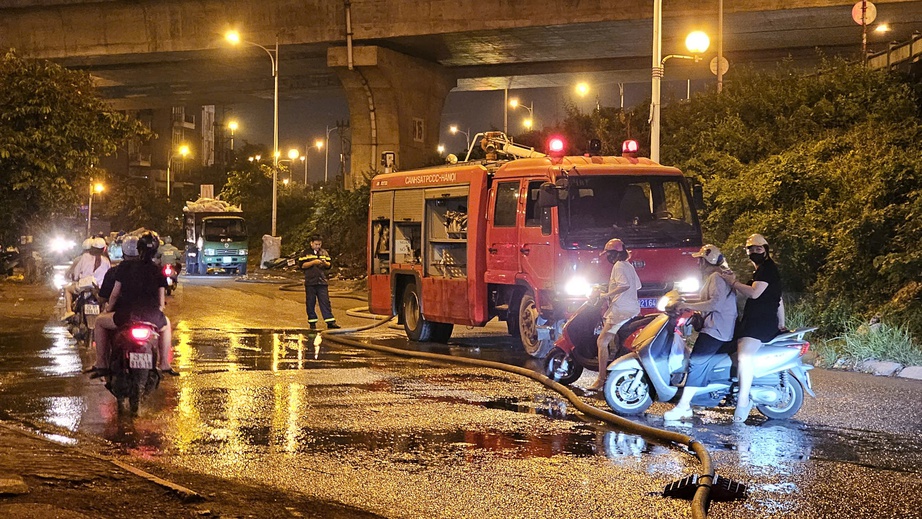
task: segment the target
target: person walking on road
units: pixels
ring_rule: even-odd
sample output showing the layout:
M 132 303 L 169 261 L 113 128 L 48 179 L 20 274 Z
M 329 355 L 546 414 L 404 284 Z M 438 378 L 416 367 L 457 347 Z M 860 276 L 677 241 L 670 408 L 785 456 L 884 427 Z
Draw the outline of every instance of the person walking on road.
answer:
M 306 310 L 310 329 L 315 331 L 318 318 L 315 305 L 319 302 L 320 309 L 327 329 L 336 329 L 341 328 L 336 322 L 332 312 L 328 289 L 328 281 L 325 272 L 331 268 L 331 258 L 326 250 L 322 248 L 322 239 L 318 236 L 312 236 L 310 240 L 310 248 L 297 262 L 304 271 L 305 281 Z

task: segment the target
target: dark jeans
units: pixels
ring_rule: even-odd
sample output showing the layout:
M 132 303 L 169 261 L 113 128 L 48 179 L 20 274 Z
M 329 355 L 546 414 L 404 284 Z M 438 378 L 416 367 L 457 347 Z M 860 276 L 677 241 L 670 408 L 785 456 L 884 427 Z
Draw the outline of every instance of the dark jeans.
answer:
M 306 309 L 309 323 L 316 323 L 318 319 L 316 312 L 315 305 L 319 300 L 320 310 L 325 322 L 329 323 L 335 321 L 332 311 L 328 290 L 328 285 L 305 285 L 306 303 Z
M 735 341 L 721 341 L 705 333 L 699 333 L 698 337 L 693 347 L 690 357 L 690 364 L 689 373 L 685 382 L 685 387 L 706 387 L 710 382 L 710 376 L 713 369 L 716 364 L 720 359 L 717 355 L 723 353 L 732 353 L 736 345 Z

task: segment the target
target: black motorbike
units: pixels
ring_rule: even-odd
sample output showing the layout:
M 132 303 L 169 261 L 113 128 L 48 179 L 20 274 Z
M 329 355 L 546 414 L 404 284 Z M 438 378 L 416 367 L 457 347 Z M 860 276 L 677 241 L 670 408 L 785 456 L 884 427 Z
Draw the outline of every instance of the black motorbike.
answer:
M 82 346 L 88 346 L 92 343 L 96 319 L 100 312 L 100 305 L 98 297 L 98 292 L 95 286 L 91 286 L 80 289 L 74 297 L 72 310 L 75 314 L 66 321 L 66 325 L 69 332 L 78 343 Z
M 119 415 L 127 411 L 134 415 L 138 413 L 140 402 L 158 386 L 162 376 L 157 368 L 159 353 L 159 332 L 155 325 L 147 322 L 135 321 L 120 327 L 115 333 L 110 349 L 107 364 L 108 368 L 105 387 L 117 398 Z
M 568 385 L 576 381 L 585 369 L 594 371 L 598 370 L 598 353 L 597 340 L 602 327 L 603 316 L 608 307 L 608 299 L 596 297 L 591 298 L 581 305 L 565 324 L 559 337 L 545 359 L 545 375 L 561 384 Z M 609 352 L 609 359 L 613 360 L 632 351 L 632 337 L 651 321 L 654 316 L 638 316 L 625 323 L 619 330 Z

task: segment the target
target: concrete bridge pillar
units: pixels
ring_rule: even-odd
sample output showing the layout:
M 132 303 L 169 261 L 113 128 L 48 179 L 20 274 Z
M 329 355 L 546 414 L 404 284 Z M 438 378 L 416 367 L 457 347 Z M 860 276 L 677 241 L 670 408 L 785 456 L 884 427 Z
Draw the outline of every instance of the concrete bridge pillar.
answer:
M 335 47 L 328 49 L 328 65 L 335 70 L 344 88 L 349 107 L 352 139 L 351 152 L 351 169 L 345 180 L 346 187 L 351 189 L 362 184 L 364 180 L 384 171 L 381 161 L 381 153 L 391 151 L 396 153 L 397 170 L 406 170 L 422 166 L 431 159 L 438 145 L 441 113 L 447 95 L 456 84 L 456 79 L 443 67 L 378 46 L 353 46 L 352 71 L 348 69 L 349 59 L 347 47 Z

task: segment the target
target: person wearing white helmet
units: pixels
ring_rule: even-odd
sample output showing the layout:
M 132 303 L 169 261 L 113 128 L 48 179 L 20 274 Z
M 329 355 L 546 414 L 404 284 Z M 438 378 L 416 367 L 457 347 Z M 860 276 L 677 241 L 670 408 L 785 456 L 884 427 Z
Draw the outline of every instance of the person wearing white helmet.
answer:
M 92 276 L 95 286 L 101 286 L 105 275 L 111 265 L 108 257 L 105 253 L 107 243 L 101 238 L 90 238 L 84 242 L 90 246 L 76 261 L 69 271 L 69 275 L 72 282 L 65 287 L 64 293 L 66 310 L 61 320 L 66 320 L 75 314 L 72 309 L 73 301 L 73 296 L 76 292 L 78 280 Z
M 739 390 L 736 409 L 734 415 L 734 422 L 745 422 L 751 410 L 750 391 L 754 375 L 754 354 L 761 348 L 762 344 L 774 338 L 784 327 L 784 309 L 782 299 L 782 286 L 780 274 L 777 266 L 770 256 L 769 243 L 761 234 L 753 234 L 746 240 L 745 247 L 748 257 L 756 268 L 751 282 L 747 284 L 738 281 L 733 271 L 721 273 L 721 276 L 730 283 L 732 288 L 747 299 L 737 331 L 738 342 L 737 367 L 739 382 Z
M 681 397 L 675 408 L 664 413 L 664 420 L 687 420 L 693 417 L 691 402 L 699 390 L 709 384 L 710 362 L 715 359 L 715 354 L 722 351 L 731 352 L 733 347 L 734 329 L 737 316 L 736 298 L 729 282 L 720 276 L 721 271 L 728 268 L 724 257 L 718 247 L 708 243 L 691 256 L 698 258 L 698 264 L 705 282 L 701 288 L 698 303 L 684 303 L 682 307 L 703 313 L 704 321 L 690 355 L 690 366 Z
M 641 286 L 640 280 L 633 266 L 628 260 L 630 256 L 630 252 L 625 246 L 622 240 L 615 238 L 607 242 L 601 255 L 606 257 L 612 265 L 609 283 L 607 291 L 598 293 L 600 297 L 610 298 L 609 307 L 603 317 L 603 326 L 597 341 L 599 368 L 598 379 L 587 389 L 592 390 L 599 390 L 603 388 L 607 373 L 609 348 L 619 329 L 629 320 L 640 313 L 640 306 L 637 293 Z

